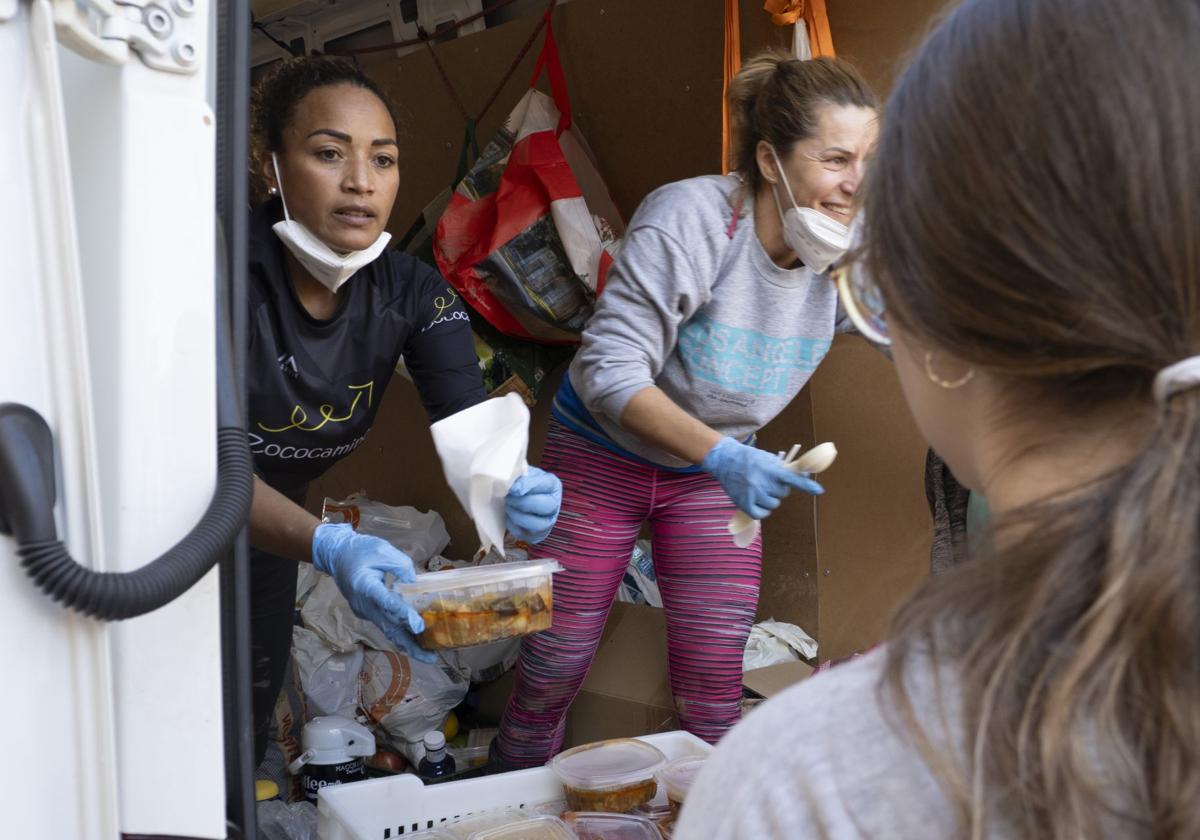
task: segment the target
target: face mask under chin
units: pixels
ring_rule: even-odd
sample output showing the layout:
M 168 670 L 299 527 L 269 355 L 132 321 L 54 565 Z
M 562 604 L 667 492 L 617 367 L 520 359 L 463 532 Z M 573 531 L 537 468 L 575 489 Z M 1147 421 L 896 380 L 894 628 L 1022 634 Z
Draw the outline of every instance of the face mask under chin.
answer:
M 333 292 L 337 292 L 359 269 L 372 262 L 379 256 L 390 241 L 391 235 L 385 231 L 366 249 L 343 252 L 336 252 L 300 222 L 290 217 L 276 155 L 272 152 L 272 160 L 281 199 L 286 219 L 275 224 L 272 229 L 301 265 L 319 282 Z

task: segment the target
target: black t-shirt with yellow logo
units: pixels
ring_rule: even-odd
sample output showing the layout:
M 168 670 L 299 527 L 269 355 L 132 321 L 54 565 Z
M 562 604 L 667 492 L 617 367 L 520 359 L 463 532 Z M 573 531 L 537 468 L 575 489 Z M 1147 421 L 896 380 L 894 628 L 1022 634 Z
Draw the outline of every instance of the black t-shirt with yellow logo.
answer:
M 286 275 L 284 246 L 270 227 L 283 216 L 278 200 L 267 203 L 252 214 L 249 247 L 249 343 L 246 370 L 248 393 L 247 427 L 256 473 L 270 485 L 291 496 L 362 444 L 397 364 L 402 356 L 432 423 L 484 400 L 485 394 L 468 317 L 452 287 L 435 270 L 410 256 L 389 248 L 340 287 L 338 311 L 328 320 L 316 320 L 304 309 Z

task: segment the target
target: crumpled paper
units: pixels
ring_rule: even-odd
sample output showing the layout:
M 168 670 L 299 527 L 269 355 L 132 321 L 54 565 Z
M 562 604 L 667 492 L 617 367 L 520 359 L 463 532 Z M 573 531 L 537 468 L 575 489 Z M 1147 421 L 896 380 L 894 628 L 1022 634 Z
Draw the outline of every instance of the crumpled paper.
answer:
M 495 547 L 503 556 L 506 525 L 505 498 L 513 483 L 526 471 L 529 424 L 529 410 L 518 395 L 510 393 L 502 397 L 485 401 L 431 425 L 431 433 L 449 486 L 475 524 L 481 545 L 485 551 Z
M 816 641 L 798 626 L 770 619 L 753 626 L 744 651 L 743 670 L 747 671 L 804 658 L 810 660 L 815 659 L 818 647 Z

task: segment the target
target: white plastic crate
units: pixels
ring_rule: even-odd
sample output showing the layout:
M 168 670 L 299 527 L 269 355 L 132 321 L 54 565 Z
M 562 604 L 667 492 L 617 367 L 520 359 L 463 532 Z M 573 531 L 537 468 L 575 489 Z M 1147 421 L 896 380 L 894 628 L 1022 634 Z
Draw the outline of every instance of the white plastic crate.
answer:
M 417 832 L 466 815 L 496 808 L 532 809 L 538 805 L 562 799 L 565 793 L 558 779 L 548 766 L 426 786 L 413 774 L 326 787 L 320 789 L 318 807 L 318 837 L 322 840 L 390 840 Z M 675 731 L 644 736 L 640 739 L 657 746 L 669 760 L 693 754 L 702 755 L 711 752 L 712 747 L 689 732 Z

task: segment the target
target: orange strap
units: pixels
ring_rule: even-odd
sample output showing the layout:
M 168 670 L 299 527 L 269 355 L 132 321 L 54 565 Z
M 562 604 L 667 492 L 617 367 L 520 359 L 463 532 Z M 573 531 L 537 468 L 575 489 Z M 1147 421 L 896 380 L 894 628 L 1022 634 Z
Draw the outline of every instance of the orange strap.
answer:
M 722 174 L 729 172 L 730 150 L 730 131 L 731 127 L 728 97 L 729 85 L 741 66 L 739 13 L 738 0 L 724 0 L 724 41 L 723 64 L 722 115 Z
M 771 15 L 772 23 L 779 26 L 793 25 L 802 17 L 805 11 L 805 0 L 765 0 L 763 8 Z
M 773 23 L 780 26 L 793 25 L 802 18 L 807 28 L 811 52 L 814 57 L 835 57 L 835 53 L 825 0 L 765 0 L 763 9 L 770 14 Z
M 832 58 L 836 56 L 826 6 L 826 0 L 807 0 L 804 17 L 807 24 L 811 50 L 814 57 L 827 57 Z

